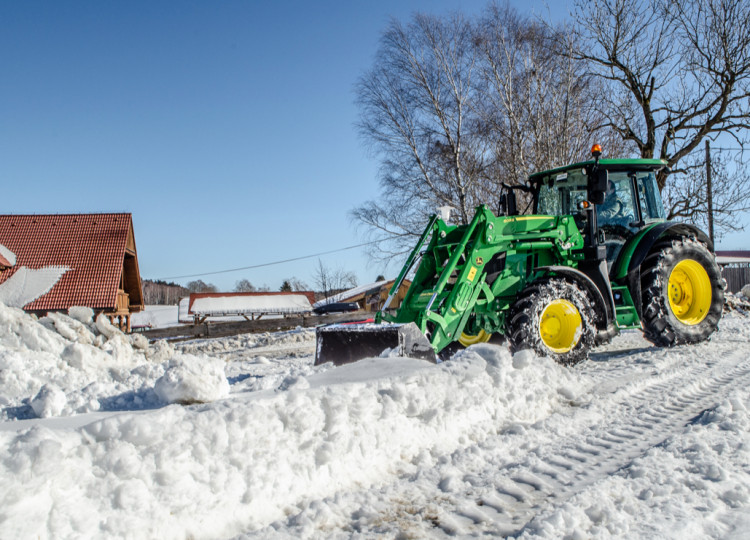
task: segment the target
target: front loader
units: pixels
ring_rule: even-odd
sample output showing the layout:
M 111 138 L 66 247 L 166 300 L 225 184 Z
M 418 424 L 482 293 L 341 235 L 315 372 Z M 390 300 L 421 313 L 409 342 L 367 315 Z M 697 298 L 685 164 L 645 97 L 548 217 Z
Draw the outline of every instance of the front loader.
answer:
M 593 146 L 593 160 L 533 174 L 525 186 L 509 188 L 503 193 L 500 216 L 484 205 L 477 208 L 473 219 L 468 225 L 451 225 L 433 215 L 393 285 L 388 299 L 372 324 L 319 326 L 317 333 L 316 365 L 331 361 L 337 365 L 384 354 L 421 358 L 436 361 L 448 356 L 459 347 L 488 341 L 494 337 L 508 340 L 511 350 L 531 349 L 569 366 L 583 359 L 594 345 L 609 341 L 623 328 L 642 328 L 645 337 L 661 347 L 703 341 L 716 330 L 723 306 L 723 283 L 708 236 L 692 225 L 666 221 L 655 175 L 667 166 L 663 160 L 645 159 L 601 160 L 599 146 Z M 533 205 L 532 215 L 517 215 L 515 189 L 526 191 Z M 390 311 L 390 303 L 404 280 L 413 271 L 413 280 L 399 308 Z

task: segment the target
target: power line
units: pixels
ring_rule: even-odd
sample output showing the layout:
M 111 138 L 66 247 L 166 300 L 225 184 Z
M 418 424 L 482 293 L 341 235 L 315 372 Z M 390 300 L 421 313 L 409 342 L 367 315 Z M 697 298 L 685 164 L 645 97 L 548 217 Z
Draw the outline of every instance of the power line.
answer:
M 743 152 L 749 150 L 747 149 L 740 148 L 726 147 L 713 147 L 712 145 L 711 149 L 713 150 L 726 151 L 741 151 Z
M 346 247 L 288 259 L 271 262 L 255 265 L 209 272 L 186 275 L 157 278 L 162 281 L 194 277 L 198 277 L 254 269 L 307 259 L 344 251 L 375 244 L 406 235 L 394 235 L 394 236 L 373 241 Z

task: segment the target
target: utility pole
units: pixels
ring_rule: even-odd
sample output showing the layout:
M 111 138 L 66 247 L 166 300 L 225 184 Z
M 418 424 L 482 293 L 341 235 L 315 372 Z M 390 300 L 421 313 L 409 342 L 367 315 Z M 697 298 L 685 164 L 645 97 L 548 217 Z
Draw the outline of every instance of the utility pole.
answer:
M 712 245 L 714 242 L 713 212 L 712 189 L 711 162 L 710 147 L 710 142 L 707 138 L 705 142 L 706 162 L 706 181 L 707 195 L 708 217 L 708 232 Z

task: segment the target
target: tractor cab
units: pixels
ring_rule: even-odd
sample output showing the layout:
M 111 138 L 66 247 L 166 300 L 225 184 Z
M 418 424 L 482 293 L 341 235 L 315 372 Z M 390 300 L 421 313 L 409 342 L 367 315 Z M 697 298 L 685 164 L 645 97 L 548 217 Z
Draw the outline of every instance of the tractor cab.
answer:
M 648 224 L 665 221 L 665 214 L 656 179 L 656 173 L 667 165 L 663 160 L 602 160 L 596 159 L 535 174 L 529 178 L 534 194 L 534 214 L 560 216 L 573 215 L 589 249 L 605 245 L 607 265 L 611 268 L 625 242 Z

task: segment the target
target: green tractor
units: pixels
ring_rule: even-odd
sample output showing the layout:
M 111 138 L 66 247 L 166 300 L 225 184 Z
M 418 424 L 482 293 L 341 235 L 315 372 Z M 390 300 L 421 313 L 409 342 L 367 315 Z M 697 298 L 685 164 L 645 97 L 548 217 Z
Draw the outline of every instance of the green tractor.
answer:
M 375 323 L 325 326 L 317 329 L 316 365 L 329 361 L 338 365 L 381 354 L 388 348 L 393 355 L 422 358 L 434 361 L 447 357 L 458 348 L 499 338 L 507 339 L 512 351 L 529 349 L 569 366 L 585 358 L 592 347 L 609 341 L 623 328 L 640 328 L 657 347 L 705 341 L 716 329 L 722 313 L 724 283 L 712 252 L 713 246 L 706 234 L 692 225 L 666 221 L 655 174 L 666 167 L 665 161 L 653 159 L 600 159 L 601 150 L 596 144 L 592 152 L 594 159 L 530 175 L 527 185 L 507 187 L 502 195 L 498 217 L 483 204 L 468 225 L 453 226 L 433 215 L 394 283 L 387 301 L 375 318 Z M 389 311 L 389 305 L 405 278 L 416 267 L 411 284 L 398 310 Z M 518 215 L 515 191 L 522 190 L 533 205 L 532 215 Z

